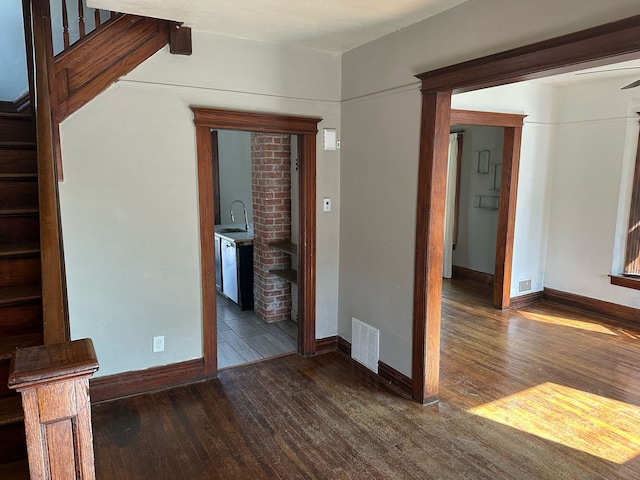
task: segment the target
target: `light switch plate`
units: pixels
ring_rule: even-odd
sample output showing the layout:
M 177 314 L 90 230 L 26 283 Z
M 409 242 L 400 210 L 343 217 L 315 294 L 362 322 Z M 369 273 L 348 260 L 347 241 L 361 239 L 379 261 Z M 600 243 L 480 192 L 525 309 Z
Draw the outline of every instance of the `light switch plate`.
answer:
M 330 212 L 331 210 L 331 199 L 328 197 L 324 197 L 323 200 L 323 212 Z

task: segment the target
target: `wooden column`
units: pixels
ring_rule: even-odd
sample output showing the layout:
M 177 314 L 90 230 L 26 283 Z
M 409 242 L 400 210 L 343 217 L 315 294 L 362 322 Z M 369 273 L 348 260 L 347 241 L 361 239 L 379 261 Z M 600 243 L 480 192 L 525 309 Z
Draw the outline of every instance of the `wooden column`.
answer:
M 439 388 L 440 330 L 443 246 L 444 242 L 444 219 L 451 104 L 451 92 L 443 92 L 429 93 L 423 92 L 421 138 L 418 179 L 418 191 L 421 192 L 417 201 L 414 314 L 413 331 L 412 381 L 413 399 L 421 404 L 428 404 L 436 401 Z
M 30 474 L 32 480 L 80 479 L 84 480 L 95 479 L 92 432 L 89 393 L 89 378 L 99 367 L 91 339 L 19 349 L 13 355 L 8 383 L 9 387 L 21 393 L 23 406 Z
M 498 222 L 497 229 L 496 258 L 494 273 L 493 306 L 500 309 L 507 309 L 510 305 L 510 294 L 514 237 L 518 178 L 522 131 L 522 126 L 504 128 L 503 161 Z

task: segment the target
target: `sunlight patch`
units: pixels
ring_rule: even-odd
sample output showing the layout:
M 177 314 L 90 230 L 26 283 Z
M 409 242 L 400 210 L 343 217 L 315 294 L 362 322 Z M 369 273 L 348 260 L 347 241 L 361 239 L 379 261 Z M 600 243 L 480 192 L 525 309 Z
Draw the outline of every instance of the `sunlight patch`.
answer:
M 553 383 L 545 383 L 538 386 L 481 406 L 470 409 L 469 412 L 502 424 L 595 456 L 618 464 L 622 464 L 636 457 L 640 452 L 640 407 L 621 402 Z
M 617 333 L 603 325 L 595 323 L 588 322 L 551 315 L 547 315 L 523 311 L 518 312 L 527 319 L 549 324 L 574 328 L 589 331 L 611 335 L 617 335 Z

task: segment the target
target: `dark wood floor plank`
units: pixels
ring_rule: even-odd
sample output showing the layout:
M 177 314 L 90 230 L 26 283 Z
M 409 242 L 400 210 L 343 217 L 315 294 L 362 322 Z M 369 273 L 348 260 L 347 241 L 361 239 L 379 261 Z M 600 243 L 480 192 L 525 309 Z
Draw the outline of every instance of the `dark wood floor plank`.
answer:
M 214 380 L 94 406 L 93 415 L 97 477 L 113 479 L 424 479 L 555 479 L 640 479 L 640 330 L 566 308 L 540 303 L 517 310 L 493 310 L 488 292 L 445 281 L 443 302 L 441 382 L 440 403 L 423 407 L 391 392 L 381 381 L 341 354 L 331 353 L 307 359 L 293 355 L 225 370 Z

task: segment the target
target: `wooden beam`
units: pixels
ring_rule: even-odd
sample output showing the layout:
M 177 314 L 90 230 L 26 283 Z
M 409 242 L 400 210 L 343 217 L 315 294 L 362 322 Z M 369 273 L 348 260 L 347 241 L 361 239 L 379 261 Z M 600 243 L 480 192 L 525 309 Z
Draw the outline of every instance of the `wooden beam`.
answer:
M 424 92 L 451 91 L 458 93 L 488 87 L 548 76 L 611 63 L 637 58 L 640 51 L 640 14 L 632 17 L 562 36 L 420 74 L 416 77 L 422 80 L 422 88 Z

